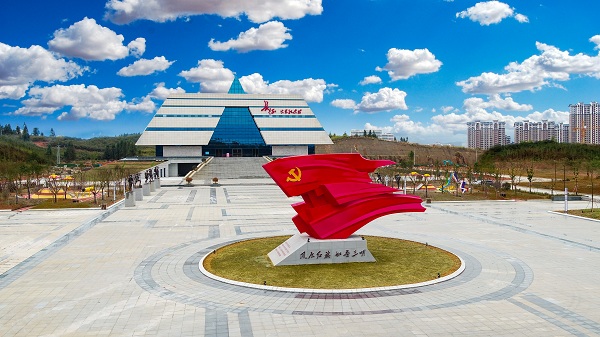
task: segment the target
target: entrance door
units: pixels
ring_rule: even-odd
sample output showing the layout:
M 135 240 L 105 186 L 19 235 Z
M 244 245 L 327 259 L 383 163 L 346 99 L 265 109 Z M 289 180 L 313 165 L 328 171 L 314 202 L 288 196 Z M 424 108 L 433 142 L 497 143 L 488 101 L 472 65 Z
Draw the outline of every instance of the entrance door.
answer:
M 232 157 L 241 157 L 243 156 L 242 149 L 240 148 L 233 148 L 232 151 Z

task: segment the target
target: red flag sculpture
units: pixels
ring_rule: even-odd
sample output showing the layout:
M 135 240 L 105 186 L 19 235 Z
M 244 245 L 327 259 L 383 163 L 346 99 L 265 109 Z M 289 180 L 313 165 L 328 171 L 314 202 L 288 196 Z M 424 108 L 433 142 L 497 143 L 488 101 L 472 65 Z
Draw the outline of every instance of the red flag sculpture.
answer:
M 368 173 L 382 166 L 393 165 L 394 161 L 384 160 L 367 160 L 359 154 L 324 154 L 288 157 L 275 160 L 262 166 L 288 197 L 301 195 L 304 201 L 291 206 L 299 213 L 292 219 L 299 231 L 318 239 L 345 239 L 371 221 L 385 215 L 404 212 L 424 212 L 421 198 L 411 195 L 397 194 L 394 188 L 372 183 Z

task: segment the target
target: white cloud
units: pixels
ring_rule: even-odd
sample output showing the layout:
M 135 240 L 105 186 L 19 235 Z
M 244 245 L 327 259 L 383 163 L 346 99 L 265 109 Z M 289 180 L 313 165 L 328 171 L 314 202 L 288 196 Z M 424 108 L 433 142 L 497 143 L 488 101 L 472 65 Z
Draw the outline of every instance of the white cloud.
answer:
M 30 98 L 22 101 L 24 107 L 20 108 L 14 112 L 15 115 L 38 116 L 49 114 L 66 107 L 71 107 L 68 112 L 63 112 L 58 118 L 59 120 L 87 118 L 97 120 L 113 120 L 117 114 L 126 109 L 128 104 L 120 99 L 124 96 L 121 89 L 113 87 L 101 89 L 93 85 L 72 85 L 68 86 L 58 85 L 48 87 L 34 87 L 29 90 L 29 94 Z
M 131 111 L 136 111 L 141 112 L 150 113 L 154 112 L 156 108 L 156 104 L 152 101 L 150 96 L 146 96 L 140 101 L 135 101 L 127 104 L 126 110 Z
M 407 110 L 408 108 L 405 102 L 406 92 L 386 87 L 381 89 L 376 93 L 367 93 L 363 96 L 361 101 L 356 107 L 358 111 L 373 113 L 382 111 L 399 110 Z
M 164 71 L 170 67 L 175 61 L 169 61 L 163 56 L 153 58 L 152 60 L 146 59 L 141 59 L 136 61 L 132 64 L 126 67 L 120 69 L 117 74 L 121 76 L 125 76 L 129 77 L 132 76 L 149 75 L 155 72 Z
M 319 103 L 323 101 L 324 92 L 327 88 L 326 82 L 322 79 L 314 79 L 310 78 L 296 81 L 282 80 L 274 82 L 270 84 L 263 79 L 262 75 L 256 73 L 238 78 L 245 91 L 250 94 L 283 94 L 300 95 L 308 102 L 315 102 Z
M 145 38 L 140 37 L 130 42 L 127 46 L 129 50 L 130 54 L 136 57 L 140 57 L 144 54 L 146 47 L 146 42 Z
M 595 35 L 589 39 L 589 41 L 597 45 L 596 46 L 594 49 L 600 49 L 600 35 Z
M 127 46 L 123 45 L 124 37 L 107 28 L 97 24 L 95 20 L 87 17 L 65 29 L 60 29 L 54 32 L 54 38 L 48 42 L 49 49 L 66 56 L 80 58 L 86 60 L 94 60 L 98 61 L 107 60 L 115 60 L 124 58 L 129 55 L 130 51 L 135 55 L 140 55 L 145 49 L 145 39 L 139 38 L 133 41 Z
M 387 56 L 388 62 L 383 68 L 379 67 L 376 68 L 377 71 L 387 71 L 390 78 L 394 81 L 401 79 L 407 79 L 414 75 L 432 73 L 438 71 L 442 64 L 442 62 L 436 59 L 434 54 L 433 54 L 427 49 L 423 49 L 409 50 L 392 48 L 388 50 Z
M 557 86 L 553 81 L 564 81 L 569 80 L 571 74 L 575 74 L 600 78 L 600 56 L 589 56 L 581 53 L 571 56 L 568 51 L 562 51 L 555 47 L 537 42 L 536 47 L 542 53 L 538 55 L 533 55 L 521 63 L 513 62 L 505 67 L 507 73 L 499 74 L 488 72 L 456 83 L 466 93 L 475 93 L 490 94 L 516 92 L 527 90 L 539 90 L 545 86 Z
M 323 12 L 322 0 L 263 0 L 259 1 L 235 0 L 194 1 L 184 0 L 154 0 L 150 1 L 130 0 L 109 0 L 105 6 L 107 10 L 105 17 L 111 21 L 120 24 L 124 24 L 141 19 L 163 22 L 193 15 L 214 14 L 224 17 L 238 18 L 242 15 L 246 15 L 250 21 L 257 23 L 266 22 L 277 17 L 284 20 L 289 19 L 299 19 L 307 15 L 319 15 Z
M 348 109 L 353 110 L 357 109 L 357 105 L 355 101 L 351 99 L 335 99 L 337 100 L 333 100 L 330 104 L 335 107 L 343 109 Z
M 529 21 L 528 17 L 522 14 L 516 14 L 514 17 L 518 22 L 523 23 L 528 23 Z
M 441 109 L 443 113 L 446 113 L 455 112 L 459 110 L 457 109 L 452 106 L 442 106 Z
M 57 81 L 66 81 L 81 75 L 88 68 L 82 67 L 71 61 L 67 61 L 58 57 L 40 46 L 35 45 L 28 48 L 13 47 L 0 42 L 0 99 L 18 99 L 24 97 L 26 91 L 35 81 L 43 81 L 49 83 Z
M 208 43 L 209 48 L 215 51 L 219 51 L 236 50 L 243 53 L 255 50 L 274 50 L 287 47 L 287 44 L 283 44 L 287 40 L 291 40 L 292 36 L 288 33 L 289 29 L 282 23 L 278 21 L 272 21 L 261 25 L 257 28 L 252 28 L 244 32 L 240 33 L 237 39 L 231 39 L 226 42 L 217 42 L 213 39 Z
M 486 25 L 496 24 L 509 17 L 514 17 L 518 22 L 523 23 L 529 22 L 527 16 L 520 14 L 515 14 L 514 9 L 505 3 L 497 1 L 488 1 L 486 2 L 480 2 L 469 8 L 467 10 L 456 13 L 456 18 L 468 18 L 473 21 L 480 23 L 480 25 Z
M 372 124 L 367 122 L 364 126 L 364 130 L 382 130 L 383 133 L 392 133 L 393 131 L 393 127 L 389 126 L 384 126 L 382 127 L 376 126 Z
M 185 93 L 185 90 L 180 87 L 174 88 L 167 88 L 166 89 L 164 81 L 160 83 L 156 84 L 156 86 L 153 90 L 148 96 L 152 98 L 160 99 L 161 100 L 165 100 L 169 95 L 177 93 Z
M 569 111 L 556 111 L 552 109 L 548 109 L 543 112 L 535 112 L 530 114 L 523 118 L 535 122 L 541 122 L 542 120 L 546 120 L 553 121 L 557 123 L 569 123 Z
M 502 98 L 499 94 L 495 94 L 491 96 L 487 102 L 480 98 L 473 97 L 465 99 L 463 107 L 468 111 L 472 111 L 476 109 L 486 109 L 493 108 L 511 111 L 529 111 L 533 109 L 532 105 L 526 104 L 520 104 L 516 102 L 510 97 Z
M 362 85 L 374 84 L 378 84 L 382 83 L 382 79 L 378 76 L 374 75 L 372 75 L 364 78 L 359 84 Z
M 211 59 L 206 59 L 198 61 L 198 66 L 185 71 L 180 72 L 179 76 L 183 77 L 190 82 L 200 83 L 201 92 L 219 92 L 224 93 L 228 91 L 234 78 L 234 73 L 230 70 L 224 67 L 222 61 Z

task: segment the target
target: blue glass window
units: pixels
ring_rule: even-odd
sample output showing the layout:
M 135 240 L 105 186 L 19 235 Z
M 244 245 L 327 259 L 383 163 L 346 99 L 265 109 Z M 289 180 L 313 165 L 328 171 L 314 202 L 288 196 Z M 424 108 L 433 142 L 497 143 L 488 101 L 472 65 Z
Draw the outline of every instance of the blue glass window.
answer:
M 252 117 L 248 108 L 238 107 L 229 107 L 224 109 L 224 111 L 215 129 L 208 146 L 215 145 L 232 145 L 266 146 L 265 142 L 260 133 Z

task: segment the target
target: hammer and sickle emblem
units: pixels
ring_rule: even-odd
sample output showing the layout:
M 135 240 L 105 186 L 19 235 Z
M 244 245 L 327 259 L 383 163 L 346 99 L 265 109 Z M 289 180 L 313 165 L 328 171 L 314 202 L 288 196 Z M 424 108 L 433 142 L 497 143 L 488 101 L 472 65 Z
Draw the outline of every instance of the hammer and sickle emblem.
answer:
M 288 182 L 297 182 L 301 180 L 301 170 L 297 167 L 289 170 L 288 173 L 290 176 L 285 180 Z

